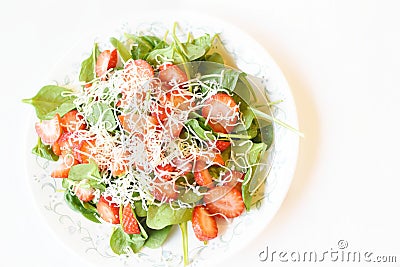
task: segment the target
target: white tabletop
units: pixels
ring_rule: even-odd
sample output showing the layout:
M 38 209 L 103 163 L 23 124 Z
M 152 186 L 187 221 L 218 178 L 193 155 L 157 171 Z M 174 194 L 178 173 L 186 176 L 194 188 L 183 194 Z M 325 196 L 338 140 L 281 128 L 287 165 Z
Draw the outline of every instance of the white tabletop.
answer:
M 143 1 L 61 1 L 40 0 L 36 1 L 11 1 L 0 10 L 1 48 L 1 123 L 1 219 L 0 266 L 88 266 L 85 260 L 70 252 L 52 232 L 37 211 L 28 183 L 23 161 L 28 148 L 25 143 L 29 117 L 33 111 L 30 107 L 21 103 L 20 99 L 33 95 L 44 83 L 48 73 L 85 30 L 89 31 L 99 23 L 117 23 L 120 13 L 134 17 L 137 12 L 176 7 L 178 12 L 181 8 L 198 13 L 203 12 L 223 19 L 247 32 L 267 49 L 281 68 L 289 83 L 296 102 L 301 130 L 305 135 L 300 144 L 299 161 L 290 190 L 280 210 L 268 226 L 249 247 L 226 261 L 226 266 L 288 266 L 294 263 L 290 253 L 314 251 L 320 255 L 326 250 L 325 259 L 316 266 L 339 266 L 341 259 L 334 261 L 335 257 L 327 254 L 340 250 L 338 246 L 348 243 L 347 251 L 372 253 L 369 257 L 370 261 L 382 259 L 375 256 L 396 256 L 397 263 L 369 263 L 369 266 L 400 266 L 400 170 L 400 103 L 400 1 L 341 0 L 265 1 L 184 1 L 163 0 Z M 260 261 L 260 253 L 268 247 L 269 253 L 276 251 L 274 260 Z M 365 266 L 362 258 L 360 262 L 345 266 Z M 307 262 L 297 263 L 293 266 L 310 266 Z

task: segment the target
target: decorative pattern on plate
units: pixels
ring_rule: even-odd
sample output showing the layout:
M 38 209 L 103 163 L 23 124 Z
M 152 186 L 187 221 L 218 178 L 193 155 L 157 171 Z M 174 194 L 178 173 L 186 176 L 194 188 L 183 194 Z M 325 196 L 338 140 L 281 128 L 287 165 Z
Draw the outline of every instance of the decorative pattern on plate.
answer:
M 176 230 L 162 248 L 154 250 L 150 249 L 143 249 L 140 253 L 123 256 L 115 256 L 109 247 L 109 238 L 113 226 L 92 223 L 79 214 L 71 211 L 63 199 L 63 194 L 57 191 L 62 188 L 60 180 L 54 179 L 49 176 L 50 171 L 54 165 L 46 161 L 29 155 L 27 161 L 32 189 L 38 204 L 50 226 L 63 241 L 78 254 L 86 258 L 93 263 L 103 266 L 132 266 L 139 263 L 151 266 L 178 266 L 182 264 L 180 233 Z M 219 221 L 221 235 L 206 246 L 195 238 L 193 233 L 189 233 L 189 253 L 191 261 L 191 266 L 211 266 L 211 257 L 214 263 L 216 259 L 223 260 L 222 255 L 228 256 L 243 247 L 260 233 L 272 218 L 283 200 L 291 181 L 297 156 L 298 136 L 281 127 L 275 127 L 275 145 L 270 155 L 275 158 L 265 186 L 256 197 L 256 201 L 252 210 L 235 219 L 231 222 Z M 264 49 L 248 36 L 236 28 L 221 21 L 212 18 L 204 19 L 204 15 L 201 26 L 195 24 L 193 18 L 184 19 L 178 21 L 182 33 L 192 32 L 196 36 L 205 33 L 221 33 L 221 38 L 226 48 L 233 58 L 238 68 L 252 75 L 262 79 L 262 86 L 272 102 L 282 100 L 282 102 L 274 106 L 273 112 L 275 117 L 297 128 L 297 119 L 294 103 L 288 85 L 279 69 Z M 108 36 L 120 36 L 125 32 L 131 32 L 151 34 L 163 36 L 166 30 L 171 29 L 173 21 L 170 17 L 156 22 L 146 22 L 131 26 L 128 22 Z M 80 67 L 76 60 L 65 65 L 55 73 L 56 83 L 69 85 L 74 84 Z M 85 47 L 77 47 L 74 56 L 81 55 L 81 51 L 88 51 Z M 33 143 L 34 131 L 28 133 L 29 143 Z M 62 77 L 65 69 L 69 70 L 69 75 Z M 187 36 L 181 36 L 183 40 Z

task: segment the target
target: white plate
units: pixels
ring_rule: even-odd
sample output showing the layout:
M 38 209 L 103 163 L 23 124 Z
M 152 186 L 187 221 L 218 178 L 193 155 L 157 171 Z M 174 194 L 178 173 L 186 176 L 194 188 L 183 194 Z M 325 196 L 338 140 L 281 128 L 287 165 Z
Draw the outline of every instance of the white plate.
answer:
M 284 100 L 273 109 L 275 117 L 297 128 L 297 117 L 294 102 L 286 80 L 276 64 L 268 53 L 257 42 L 237 28 L 217 19 L 203 16 L 199 17 L 192 15 L 179 15 L 179 19 L 174 19 L 165 15 L 158 15 L 152 14 L 151 21 L 148 17 L 138 18 L 123 25 L 119 29 L 94 33 L 97 37 L 82 33 L 82 40 L 64 59 L 62 64 L 56 68 L 49 82 L 56 81 L 61 84 L 69 83 L 77 78 L 81 60 L 89 53 L 94 41 L 106 44 L 110 36 L 119 37 L 125 32 L 134 32 L 153 33 L 162 37 L 166 29 L 171 29 L 174 22 L 178 22 L 183 33 L 190 31 L 196 36 L 205 33 L 220 33 L 227 50 L 231 53 L 238 67 L 249 74 L 263 79 L 265 87 L 271 101 Z M 28 152 L 27 161 L 28 172 L 31 176 L 31 186 L 38 205 L 49 225 L 54 231 L 66 244 L 70 248 L 80 256 L 99 266 L 111 266 L 116 267 L 131 263 L 141 262 L 140 266 L 177 266 L 182 265 L 182 249 L 179 228 L 175 230 L 162 248 L 156 250 L 146 249 L 132 257 L 119 257 L 113 254 L 109 247 L 109 238 L 112 226 L 91 223 L 79 214 L 70 210 L 63 200 L 63 194 L 56 190 L 61 188 L 60 180 L 50 178 L 49 174 L 52 168 L 51 164 L 30 154 L 30 148 L 26 148 Z M 235 219 L 224 229 L 222 234 L 205 246 L 196 239 L 189 223 L 189 253 L 192 262 L 191 266 L 209 266 L 220 263 L 238 251 L 255 238 L 269 223 L 282 203 L 292 179 L 298 152 L 298 135 L 278 126 L 275 131 L 274 161 L 262 198 L 252 210 Z M 28 133 L 28 144 L 35 145 L 36 135 L 33 130 Z

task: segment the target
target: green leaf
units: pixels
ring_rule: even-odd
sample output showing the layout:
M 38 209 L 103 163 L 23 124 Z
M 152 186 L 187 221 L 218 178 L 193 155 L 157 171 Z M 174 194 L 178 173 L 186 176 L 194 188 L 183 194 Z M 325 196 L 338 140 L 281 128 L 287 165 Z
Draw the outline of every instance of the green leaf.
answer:
M 255 142 L 262 142 L 266 144 L 267 146 L 267 150 L 272 145 L 274 138 L 274 132 L 273 125 L 271 124 L 258 129 L 257 137 L 256 135 L 253 140 Z
M 250 165 L 252 165 L 258 163 L 260 160 L 260 155 L 267 149 L 267 145 L 263 143 L 253 143 L 253 144 L 248 154 L 248 161 Z
M 161 246 L 165 241 L 169 235 L 171 231 L 172 227 L 172 225 L 169 225 L 159 230 L 149 229 L 148 232 L 148 236 L 149 236 L 144 245 L 145 246 L 153 249 L 161 247 Z
M 113 232 L 110 238 L 110 246 L 113 252 L 118 255 L 125 254 L 127 253 L 126 248 L 129 247 L 130 243 L 131 240 L 129 235 L 124 232 L 121 228 L 122 227 L 116 227 Z
M 25 103 L 33 105 L 35 108 L 37 117 L 41 120 L 49 120 L 53 118 L 57 113 L 61 116 L 76 108 L 73 102 L 75 97 L 71 96 L 66 97 L 62 95 L 67 92 L 69 93 L 73 91 L 64 87 L 53 85 L 48 85 L 41 88 L 37 94 L 33 98 L 21 100 Z
M 224 64 L 224 60 L 222 56 L 219 53 L 215 52 L 214 53 L 207 55 L 206 54 L 204 58 L 206 61 L 218 63 L 220 64 Z
M 245 205 L 247 211 L 249 211 L 251 207 L 252 196 L 251 195 L 249 191 L 249 187 L 250 183 L 249 178 L 250 180 L 254 171 L 254 168 L 252 168 L 252 170 L 247 171 L 243 180 L 242 187 L 242 195 L 243 201 Z
M 140 234 L 132 234 L 134 235 L 130 235 L 130 240 L 129 245 L 133 252 L 136 253 L 140 251 L 144 245 L 147 239 Z
M 87 118 L 87 119 L 90 125 L 95 125 L 98 123 L 103 123 L 106 130 L 110 131 L 114 130 L 117 126 L 117 123 L 112 108 L 106 104 L 101 102 L 100 102 L 93 104 L 91 113 Z
M 177 224 L 191 220 L 192 216 L 193 209 L 189 208 L 173 208 L 168 204 L 162 204 L 161 206 L 151 205 L 148 210 L 147 218 L 146 222 L 147 226 L 153 229 L 161 229 L 169 225 Z
M 88 203 L 83 204 L 79 199 L 79 198 L 74 195 L 71 194 L 70 190 L 66 190 L 64 194 L 64 198 L 69 207 L 73 210 L 80 213 L 85 217 L 90 220 L 97 223 L 101 223 L 98 219 L 99 215 L 98 217 L 97 211 L 94 207 Z
M 120 56 L 124 62 L 125 62 L 132 58 L 131 54 L 127 47 L 121 42 L 117 39 L 113 37 L 111 37 L 110 40 L 111 44 L 116 48 Z
M 39 157 L 53 161 L 57 161 L 59 158 L 53 151 L 50 145 L 46 145 L 42 143 L 40 136 L 38 139 L 37 145 L 32 149 L 32 153 L 35 155 L 39 156 Z
M 197 59 L 198 59 L 204 55 L 206 51 L 203 47 L 196 45 L 188 43 L 189 44 L 182 44 L 185 49 L 185 55 L 189 61 L 193 61 Z
M 135 201 L 134 204 L 135 212 L 138 217 L 146 217 L 147 215 L 147 211 L 143 209 L 142 202 L 143 201 Z
M 134 45 L 132 46 L 131 53 L 133 59 L 146 59 L 150 52 L 154 50 L 158 45 L 159 48 L 163 48 L 164 44 L 164 43 L 160 38 L 153 36 L 138 36 L 130 34 L 125 34 L 126 37 L 134 42 Z
M 208 51 L 210 49 L 211 45 L 211 39 L 209 34 L 205 34 L 195 39 L 190 43 L 199 47 L 201 47 L 206 51 Z
M 190 119 L 184 124 L 187 126 L 200 138 L 203 140 L 215 140 L 216 137 L 212 134 L 212 131 L 206 130 L 201 127 L 198 120 L 194 119 Z
M 87 59 L 82 62 L 81 67 L 79 78 L 80 81 L 85 82 L 90 82 L 96 78 L 95 68 L 97 59 L 100 53 L 97 43 L 95 43 L 91 54 Z
M 99 172 L 98 167 L 95 163 L 91 162 L 91 163 L 84 164 L 80 164 L 72 166 L 69 172 L 68 178 L 71 180 L 76 181 L 81 181 L 85 179 L 93 179 L 97 180 L 101 179 L 100 173 Z
M 196 203 L 202 199 L 203 197 L 203 195 L 199 195 L 192 190 L 193 189 L 187 189 L 189 190 L 185 190 L 179 197 L 179 201 L 180 200 L 185 203 L 192 204 L 192 203 Z M 199 188 L 199 190 L 198 191 L 202 193 L 206 192 L 208 190 L 205 188 Z

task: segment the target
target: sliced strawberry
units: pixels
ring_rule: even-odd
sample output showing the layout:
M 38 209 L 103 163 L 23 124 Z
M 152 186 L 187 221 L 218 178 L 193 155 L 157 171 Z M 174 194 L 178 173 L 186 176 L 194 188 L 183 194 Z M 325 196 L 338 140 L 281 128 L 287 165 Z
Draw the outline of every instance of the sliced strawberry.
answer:
M 75 139 L 76 133 L 74 132 L 75 133 L 68 132 L 64 132 L 60 137 L 57 142 L 60 147 L 61 154 L 64 156 L 68 155 L 72 155 L 74 158 L 80 162 L 82 162 L 80 157 L 81 155 L 79 152 L 81 148 L 83 142 L 79 141 L 76 137 Z
M 80 150 L 77 150 L 78 157 L 78 161 L 79 161 L 82 163 L 89 163 L 89 159 L 94 159 L 96 154 L 93 151 L 96 146 L 95 147 L 95 142 L 96 141 L 92 140 L 85 141 L 87 140 L 83 141 L 79 149 Z
M 201 241 L 205 241 L 210 240 L 218 236 L 218 228 L 217 223 L 215 217 L 211 216 L 207 210 L 204 206 L 196 206 L 193 211 L 192 218 L 192 226 L 195 234 L 197 238 Z
M 228 148 L 228 147 L 232 144 L 228 141 L 217 140 L 216 143 L 216 148 L 221 152 L 222 152 Z
M 154 71 L 150 64 L 146 61 L 142 59 L 138 59 L 134 60 L 131 60 L 126 63 L 124 68 L 130 70 L 132 70 L 132 74 L 137 75 L 138 75 L 141 80 L 148 80 L 154 77 Z
M 51 173 L 51 177 L 56 178 L 68 178 L 68 175 L 71 167 L 79 163 L 71 156 L 67 156 L 63 158 L 62 157 L 62 161 Z
M 211 188 L 213 187 L 213 178 L 208 169 L 203 169 L 203 170 L 196 172 L 194 172 L 194 178 L 197 184 L 201 186 L 205 186 Z
M 114 224 L 119 224 L 119 207 L 115 204 L 110 202 L 110 198 L 109 197 L 105 198 L 101 196 L 98 203 L 97 204 L 97 211 L 101 218 L 105 221 Z
M 158 67 L 159 71 L 163 71 L 172 66 L 173 66 L 173 63 L 169 62 L 164 62 L 163 64 Z
M 222 181 L 224 181 L 224 185 L 230 188 L 231 188 L 235 187 L 237 190 L 241 192 L 242 185 L 242 181 L 244 177 L 245 173 L 239 171 L 233 170 L 229 170 L 231 171 L 227 171 L 222 177 Z
M 116 49 L 115 49 L 111 51 L 110 55 L 110 59 L 108 65 L 108 69 L 115 68 L 117 66 L 118 60 L 118 53 Z
M 140 234 L 140 230 L 137 219 L 135 217 L 130 204 L 128 204 L 123 207 L 122 214 L 121 222 L 124 232 L 128 234 Z
M 156 166 L 155 171 L 162 179 L 166 181 L 170 181 L 172 178 L 170 173 L 176 171 L 176 168 L 170 164 L 168 163 L 164 164 L 158 164 L 160 165 Z
M 224 160 L 221 155 L 220 153 L 215 153 L 213 160 L 213 164 L 214 163 L 218 165 L 225 166 L 225 164 Z
M 174 65 L 173 65 L 159 72 L 159 78 L 163 84 L 166 89 L 168 89 L 172 88 L 175 84 L 180 84 L 187 81 L 188 80 L 187 76 L 184 71 L 181 70 L 178 66 Z
M 97 77 L 100 77 L 104 75 L 107 71 L 108 70 L 112 68 L 115 68 L 118 60 L 117 53 L 116 49 L 111 52 L 110 50 L 104 50 L 104 51 L 100 53 L 97 59 L 96 63 L 95 70 Z
M 228 133 L 232 131 L 238 119 L 239 113 L 239 108 L 232 97 L 225 93 L 217 93 L 205 101 L 205 105 L 202 109 L 202 116 L 207 119 L 209 119 L 209 125 L 215 132 Z
M 175 138 L 179 137 L 182 130 L 184 126 L 183 122 L 176 121 L 172 119 L 169 119 L 164 122 L 165 131 L 173 138 Z
M 91 187 L 85 187 L 77 185 L 78 186 L 75 186 L 73 190 L 74 190 L 75 194 L 80 200 L 84 202 L 88 202 L 94 199 L 95 195 L 94 196 L 95 190 L 95 189 Z
M 87 127 L 84 120 L 82 115 L 78 113 L 79 112 L 75 109 L 74 109 L 65 114 L 61 119 L 60 123 L 62 127 L 63 131 L 70 132 L 74 132 L 78 130 L 82 130 L 86 128 Z
M 156 178 L 155 181 L 155 185 L 153 190 L 152 193 L 156 200 L 163 202 L 170 202 L 176 200 L 178 197 L 178 192 L 177 187 L 174 183 L 162 181 Z
M 243 212 L 245 207 L 243 201 L 241 192 L 235 188 L 231 188 L 227 186 L 218 186 L 220 187 L 215 187 L 209 190 L 203 199 L 206 204 L 207 210 L 212 214 L 216 214 L 220 213 L 228 218 L 233 218 L 239 216 Z
M 70 172 L 70 167 L 65 164 L 66 163 L 62 163 L 51 172 L 51 177 L 56 178 L 68 178 L 69 170 Z
M 38 135 L 41 139 L 44 144 L 50 145 L 57 141 L 61 135 L 62 131 L 60 124 L 60 118 L 59 114 L 56 114 L 52 119 L 48 120 L 42 120 L 41 122 L 37 122 L 35 125 L 35 129 Z
M 59 141 L 55 142 L 54 142 L 52 146 L 52 150 L 54 153 L 55 154 L 59 156 L 61 155 L 61 151 L 60 146 L 58 142 Z

